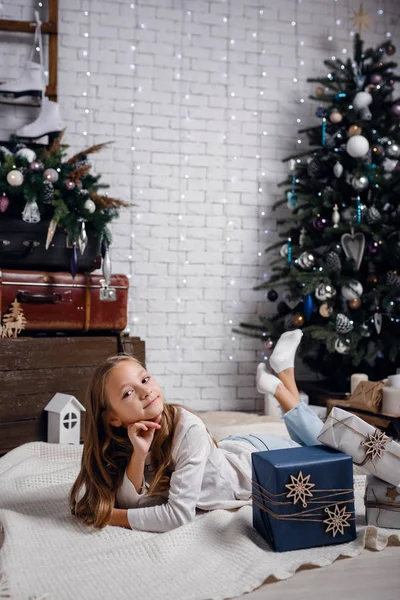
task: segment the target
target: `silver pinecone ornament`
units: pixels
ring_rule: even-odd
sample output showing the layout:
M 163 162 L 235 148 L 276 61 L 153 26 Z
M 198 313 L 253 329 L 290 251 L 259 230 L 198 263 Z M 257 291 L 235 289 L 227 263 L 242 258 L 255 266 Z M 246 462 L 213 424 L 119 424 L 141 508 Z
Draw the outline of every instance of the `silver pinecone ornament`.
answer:
M 330 251 L 326 256 L 326 262 L 327 268 L 331 271 L 341 272 L 341 266 L 342 268 L 341 261 L 339 255 L 335 252 L 334 251 Z
M 44 180 L 43 183 L 43 198 L 44 202 L 49 203 L 51 203 L 54 197 L 54 188 L 52 182 L 48 181 L 49 180 Z
M 338 313 L 336 317 L 336 331 L 340 334 L 345 334 L 350 332 L 353 328 L 353 323 L 347 316 L 342 313 Z
M 368 210 L 366 218 L 367 223 L 371 225 L 372 224 L 378 223 L 381 219 L 381 215 L 377 208 L 375 206 L 371 206 Z
M 400 287 L 400 277 L 397 273 L 393 271 L 389 271 L 386 276 L 386 284 L 390 286 L 399 287 Z
M 284 323 L 285 330 L 289 330 L 294 328 L 294 326 L 293 319 L 291 314 L 289 314 L 285 316 Z

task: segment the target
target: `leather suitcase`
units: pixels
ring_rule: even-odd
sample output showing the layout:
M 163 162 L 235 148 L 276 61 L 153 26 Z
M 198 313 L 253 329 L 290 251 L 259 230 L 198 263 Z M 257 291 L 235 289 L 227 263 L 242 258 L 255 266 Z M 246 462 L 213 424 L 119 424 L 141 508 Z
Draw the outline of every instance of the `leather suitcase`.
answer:
M 108 285 L 101 275 L 79 274 L 73 279 L 71 273 L 62 273 L 26 271 L 14 271 L 0 270 L 0 317 L 9 312 L 11 303 L 16 299 L 20 302 L 27 322 L 25 329 L 29 331 L 122 331 L 126 326 L 127 320 L 128 278 L 124 275 L 112 275 Z
M 60 227 L 57 228 L 49 249 L 44 249 L 50 220 L 43 220 L 38 223 L 26 223 L 20 219 L 0 219 L 0 269 L 17 270 L 21 269 L 25 270 L 68 271 L 70 267 L 70 261 L 72 253 L 72 248 L 68 243 L 67 233 Z M 90 234 L 83 256 L 79 251 L 78 272 L 94 271 L 101 266 L 100 238 Z

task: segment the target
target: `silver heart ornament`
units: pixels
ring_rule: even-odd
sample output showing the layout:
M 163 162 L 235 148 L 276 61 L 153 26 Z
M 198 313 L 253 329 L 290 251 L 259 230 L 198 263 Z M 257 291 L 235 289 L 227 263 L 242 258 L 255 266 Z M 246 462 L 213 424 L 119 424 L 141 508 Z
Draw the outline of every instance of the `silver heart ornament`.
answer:
M 359 270 L 362 260 L 365 248 L 365 237 L 363 233 L 359 232 L 353 235 L 348 233 L 343 234 L 341 238 L 341 242 L 343 250 L 347 258 L 355 260 L 356 265 L 356 269 Z
M 297 297 L 292 297 L 289 291 L 285 291 L 282 296 L 283 301 L 287 304 L 288 307 L 293 310 L 296 306 L 300 303 L 301 299 Z

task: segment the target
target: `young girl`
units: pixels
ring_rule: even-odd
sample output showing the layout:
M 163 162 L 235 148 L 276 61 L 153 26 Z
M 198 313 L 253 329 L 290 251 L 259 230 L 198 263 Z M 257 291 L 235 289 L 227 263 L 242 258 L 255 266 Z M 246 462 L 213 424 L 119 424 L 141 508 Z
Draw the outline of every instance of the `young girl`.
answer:
M 256 451 L 319 443 L 317 437 L 323 424 L 311 409 L 298 401 L 299 394 L 294 377 L 294 357 L 302 336 L 301 329 L 282 334 L 270 359 L 270 363 L 279 378 L 266 372 L 264 362 L 257 367 L 257 390 L 274 394 L 283 409 L 285 422 L 292 440 L 269 435 L 229 436 L 217 444 L 199 417 L 179 405 L 166 403 L 161 388 L 137 360 L 124 355 L 109 358 L 95 370 L 88 388 L 85 439 L 80 472 L 72 488 L 70 497 L 71 511 L 85 523 L 97 527 L 112 525 L 153 532 L 165 532 L 193 520 L 197 509 L 207 510 L 236 508 L 251 503 L 251 453 Z

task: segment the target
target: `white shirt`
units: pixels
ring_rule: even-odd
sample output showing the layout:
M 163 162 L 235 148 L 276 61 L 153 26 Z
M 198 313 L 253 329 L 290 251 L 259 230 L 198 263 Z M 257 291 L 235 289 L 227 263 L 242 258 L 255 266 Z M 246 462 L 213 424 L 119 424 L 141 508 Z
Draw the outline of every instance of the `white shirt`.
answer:
M 182 408 L 178 408 L 180 415 L 173 440 L 172 453 L 175 468 L 170 480 L 170 490 L 160 497 L 147 497 L 147 488 L 153 476 L 149 469 L 150 455 L 146 459 L 144 479 L 141 493 L 137 492 L 134 486 L 125 473 L 123 481 L 117 493 L 117 499 L 119 507 L 128 509 L 127 516 L 132 529 L 154 532 L 166 532 L 193 520 L 196 514 L 196 509 L 204 510 L 237 508 L 250 503 L 251 491 L 251 453 L 256 450 L 251 444 L 240 440 L 222 440 L 216 447 L 200 418 Z

